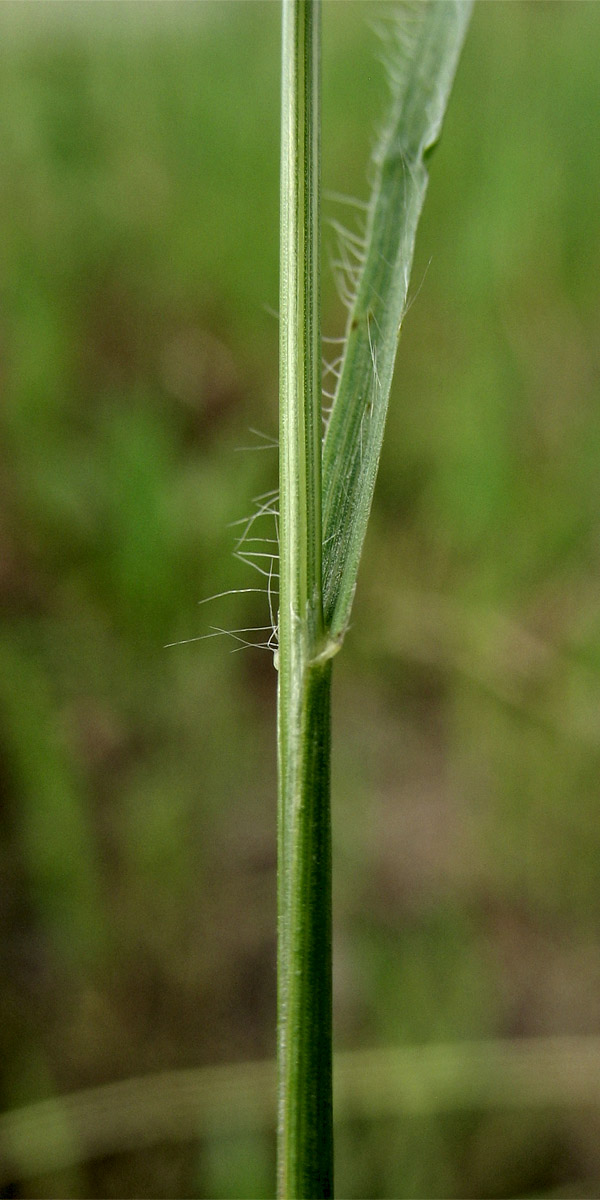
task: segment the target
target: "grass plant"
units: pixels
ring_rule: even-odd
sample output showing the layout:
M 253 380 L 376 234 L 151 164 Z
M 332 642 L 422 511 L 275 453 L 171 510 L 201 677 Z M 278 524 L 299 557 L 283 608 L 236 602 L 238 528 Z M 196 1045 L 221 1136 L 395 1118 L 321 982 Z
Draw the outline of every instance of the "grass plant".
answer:
M 273 1193 L 275 1096 L 273 1052 L 273 677 L 268 652 L 226 653 L 217 639 L 173 652 L 162 645 L 206 628 L 197 598 L 244 583 L 226 525 L 275 484 L 275 452 L 233 454 L 249 426 L 275 425 L 278 327 L 261 302 L 277 310 L 279 5 L 208 0 L 200 5 L 0 5 L 3 254 L 0 569 L 2 615 L 0 891 L 2 1183 L 4 1195 L 265 1197 Z M 595 152 L 600 6 L 479 5 L 474 13 L 420 226 L 410 292 L 427 279 L 406 320 L 350 633 L 334 669 L 333 777 L 335 992 L 334 1116 L 337 1194 L 347 1197 L 597 1196 L 598 1045 L 582 1038 L 576 1053 L 529 1040 L 597 1030 L 600 825 L 597 818 L 600 745 L 598 293 L 600 160 Z M 368 199 L 364 169 L 385 86 L 370 49 L 374 0 L 323 4 L 323 188 Z M 263 597 L 250 592 L 217 602 L 222 625 L 244 628 L 262 621 Z M 323 332 L 343 333 L 332 271 L 323 262 Z M 360 221 L 366 206 L 347 208 L 324 191 L 324 212 Z
M 417 225 L 427 185 L 427 160 L 438 136 L 472 6 L 464 0 L 437 0 L 395 11 L 385 26 L 386 58 L 392 97 L 390 113 L 374 157 L 374 183 L 363 238 L 338 227 L 341 290 L 349 311 L 332 407 L 323 444 L 321 434 L 320 223 L 320 0 L 283 0 L 281 207 L 280 367 L 280 564 L 278 731 L 279 798 L 278 809 L 278 1188 L 280 1197 L 327 1197 L 333 1194 L 331 983 L 330 721 L 332 664 L 348 625 L 380 456 L 398 336 L 406 303 Z

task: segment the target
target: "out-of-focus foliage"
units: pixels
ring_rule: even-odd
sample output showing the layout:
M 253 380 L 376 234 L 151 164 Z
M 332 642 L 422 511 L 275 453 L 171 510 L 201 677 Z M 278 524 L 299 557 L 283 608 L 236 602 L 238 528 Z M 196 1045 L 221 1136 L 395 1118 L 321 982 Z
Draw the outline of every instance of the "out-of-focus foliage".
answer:
M 235 450 L 254 441 L 247 428 L 276 429 L 277 285 L 279 26 L 273 3 L 117 4 L 0 6 L 1 427 L 0 604 L 1 951 L 0 1038 L 3 1107 L 155 1070 L 264 1057 L 274 1050 L 274 673 L 269 655 L 215 639 L 164 651 L 163 645 L 220 626 L 243 628 L 268 621 L 266 598 L 252 592 L 196 608 L 202 596 L 259 581 L 230 554 L 235 531 L 229 528 L 276 479 L 275 454 Z M 376 499 L 350 634 L 336 667 L 334 795 L 336 1041 L 339 1047 L 600 1032 L 600 824 L 597 811 L 600 750 L 599 502 L 600 480 L 598 154 L 600 7 L 538 3 L 479 5 L 466 45 L 441 145 L 434 156 Z M 368 1122 L 338 1131 L 338 1189 L 341 1196 L 595 1196 L 600 1185 L 598 1112 L 573 1111 L 551 1112 L 472 1112 Z M 7 1196 L 264 1196 L 272 1188 L 273 1142 L 238 1136 L 106 1158 L 69 1175 L 13 1182 Z M 325 5 L 323 177 L 330 192 L 361 196 L 384 85 L 368 23 L 372 3 Z M 324 296 L 324 332 L 340 333 L 342 312 L 330 282 Z M 329 214 L 347 221 L 350 211 L 332 197 Z

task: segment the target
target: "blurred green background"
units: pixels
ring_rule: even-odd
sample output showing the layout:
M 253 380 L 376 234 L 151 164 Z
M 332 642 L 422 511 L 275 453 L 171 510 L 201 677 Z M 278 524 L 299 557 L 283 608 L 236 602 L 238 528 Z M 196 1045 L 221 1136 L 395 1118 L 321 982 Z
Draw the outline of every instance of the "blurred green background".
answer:
M 279 9 L 274 2 L 13 3 L 0 6 L 1 435 L 0 592 L 3 620 L 0 650 L 0 1098 L 3 1109 L 153 1072 L 269 1058 L 275 1050 L 275 675 L 270 654 L 217 638 L 164 650 L 165 643 L 268 621 L 266 597 L 249 592 L 197 608 L 201 597 L 262 582 L 232 556 L 236 521 L 276 482 L 276 454 L 248 429 L 277 432 Z M 533 2 L 477 6 L 442 139 L 432 165 L 376 498 L 351 629 L 336 667 L 334 720 L 335 1024 L 337 1048 L 392 1047 L 600 1033 L 600 704 L 599 101 L 600 5 Z M 338 1192 L 345 1197 L 592 1197 L 600 1194 L 600 1106 L 576 1104 L 577 1078 L 566 1076 L 560 1103 L 438 1106 L 371 1119 L 340 1119 L 337 1141 Z M 253 1197 L 273 1192 L 274 1137 L 268 1120 L 263 1129 L 157 1138 L 58 1170 L 45 1169 L 43 1127 L 22 1144 L 21 1169 L 2 1167 L 3 1197 Z M 324 16 L 324 187 L 365 199 L 369 152 L 386 97 L 369 1 L 326 0 Z M 343 312 L 326 270 L 323 331 L 340 334 Z M 330 196 L 324 215 L 347 221 L 351 212 Z

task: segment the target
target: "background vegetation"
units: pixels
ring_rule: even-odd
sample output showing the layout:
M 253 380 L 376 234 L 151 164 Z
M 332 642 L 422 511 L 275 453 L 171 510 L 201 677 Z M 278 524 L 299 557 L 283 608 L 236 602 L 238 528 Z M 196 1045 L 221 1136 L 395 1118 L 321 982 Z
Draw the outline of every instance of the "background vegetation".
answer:
M 265 598 L 251 592 L 197 609 L 203 596 L 257 581 L 232 554 L 235 521 L 276 481 L 276 453 L 236 449 L 261 442 L 247 428 L 276 429 L 278 193 L 279 13 L 274 3 L 12 4 L 0 6 L 1 423 L 0 600 L 4 620 L 0 650 L 0 1047 L 2 1108 L 160 1070 L 260 1059 L 275 1052 L 275 679 L 270 655 L 216 639 L 165 650 L 163 644 L 205 633 L 212 623 L 234 628 L 265 624 Z M 350 634 L 336 667 L 334 723 L 335 1029 L 339 1049 L 600 1032 L 600 823 L 598 819 L 600 656 L 598 511 L 600 496 L 598 153 L 600 6 L 535 2 L 477 7 L 432 173 L 373 517 Z M 571 1104 L 576 1081 L 565 1076 L 563 1104 L 477 1107 L 342 1123 L 336 1144 L 339 1195 L 429 1197 L 596 1196 L 600 1187 L 600 1111 Z M 264 1196 L 272 1190 L 272 1133 L 223 1133 L 112 1154 L 61 1173 L 3 1179 L 7 1196 Z M 323 184 L 332 191 L 365 197 L 366 162 L 385 88 L 368 19 L 372 3 L 325 5 Z M 341 332 L 342 308 L 329 281 L 324 299 L 324 332 Z M 328 215 L 346 220 L 349 212 L 332 197 Z

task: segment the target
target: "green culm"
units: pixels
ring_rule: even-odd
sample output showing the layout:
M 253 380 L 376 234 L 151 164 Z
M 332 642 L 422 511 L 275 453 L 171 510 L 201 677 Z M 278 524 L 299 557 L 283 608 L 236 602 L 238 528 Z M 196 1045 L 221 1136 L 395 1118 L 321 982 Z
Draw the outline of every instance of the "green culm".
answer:
M 391 100 L 389 115 L 374 156 L 374 181 L 363 239 L 339 229 L 341 285 L 349 312 L 335 393 L 325 436 L 322 440 L 320 292 L 320 0 L 283 0 L 282 71 L 280 292 L 280 602 L 278 628 L 278 1190 L 280 1197 L 327 1197 L 333 1194 L 331 939 L 330 724 L 332 662 L 347 629 L 379 461 L 399 331 L 405 309 L 417 225 L 428 181 L 427 160 L 437 141 L 472 6 L 464 0 L 431 0 L 387 12 L 384 31 Z

